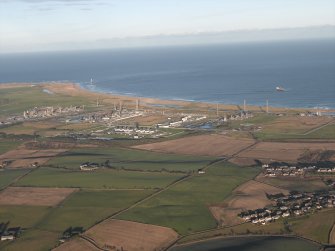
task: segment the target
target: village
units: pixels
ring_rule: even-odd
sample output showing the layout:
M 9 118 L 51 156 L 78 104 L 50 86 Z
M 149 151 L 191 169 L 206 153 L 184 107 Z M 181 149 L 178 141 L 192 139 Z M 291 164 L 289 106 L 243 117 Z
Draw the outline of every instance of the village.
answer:
M 312 174 L 335 174 L 335 165 L 332 163 L 326 163 L 327 167 L 321 167 L 315 164 L 305 164 L 299 163 L 296 165 L 290 165 L 286 163 L 273 163 L 269 164 L 264 164 L 262 165 L 263 171 L 265 177 L 269 177 L 288 176 L 292 177 L 299 176 L 305 176 L 307 173 Z
M 250 210 L 241 212 L 238 216 L 242 218 L 246 222 L 251 222 L 254 224 L 266 225 L 266 224 L 282 218 L 297 216 L 308 214 L 324 208 L 331 208 L 335 207 L 335 195 L 334 191 L 329 191 L 309 193 L 301 192 L 292 192 L 288 195 L 281 194 L 267 195 L 269 199 L 275 202 L 275 206 L 269 207 L 259 208 L 254 210 Z

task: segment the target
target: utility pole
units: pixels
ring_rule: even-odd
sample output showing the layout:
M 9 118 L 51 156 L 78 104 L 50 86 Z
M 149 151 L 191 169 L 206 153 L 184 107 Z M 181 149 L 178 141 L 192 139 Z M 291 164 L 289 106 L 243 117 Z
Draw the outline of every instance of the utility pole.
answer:
M 119 103 L 119 114 L 121 117 L 122 109 L 122 100 L 120 100 Z
M 139 104 L 140 100 L 138 98 L 136 101 L 136 111 L 140 110 L 139 109 Z
M 246 110 L 246 100 L 244 99 L 243 111 L 245 112 Z
M 268 108 L 269 103 L 267 98 L 266 103 L 266 113 L 269 113 L 269 108 L 268 110 L 269 106 Z

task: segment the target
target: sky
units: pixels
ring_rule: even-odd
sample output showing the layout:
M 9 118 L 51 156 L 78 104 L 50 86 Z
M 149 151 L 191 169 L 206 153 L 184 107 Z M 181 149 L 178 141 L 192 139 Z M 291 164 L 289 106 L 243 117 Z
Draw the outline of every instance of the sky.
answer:
M 279 38 L 306 36 L 307 32 L 312 36 L 335 36 L 335 0 L 0 0 L 0 53 L 28 51 L 87 49 L 94 49 L 114 47 L 169 44 L 200 42 L 219 42 L 241 40 L 265 39 L 273 36 Z

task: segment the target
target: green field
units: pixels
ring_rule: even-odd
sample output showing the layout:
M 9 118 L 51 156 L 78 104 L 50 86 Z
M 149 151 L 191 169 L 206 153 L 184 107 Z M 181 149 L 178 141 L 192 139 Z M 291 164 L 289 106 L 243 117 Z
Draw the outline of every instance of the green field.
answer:
M 28 170 L 21 170 L 18 169 L 14 170 L 0 170 L 0 189 L 1 189 L 7 186 L 12 182 L 18 177 L 28 172 Z
M 146 189 L 154 189 L 161 188 L 182 177 L 180 174 L 174 174 L 155 172 L 143 172 L 107 170 L 102 170 L 90 172 L 79 171 L 75 171 L 53 168 L 41 168 L 32 172 L 14 185 L 20 186 L 49 187 L 99 188 L 110 189 L 133 189 L 137 188 Z
M 321 190 L 329 189 L 325 183 L 320 179 L 309 180 L 303 179 L 293 179 L 287 178 L 289 179 L 281 178 L 277 178 L 273 177 L 271 178 L 261 179 L 263 180 L 261 181 L 274 186 L 277 186 L 293 191 L 311 192 Z
M 25 251 L 42 251 L 51 250 L 58 242 L 59 237 L 60 237 L 59 233 L 52 232 L 39 230 L 38 229 L 34 229 L 32 230 L 28 230 L 23 232 L 19 238 L 13 242 L 6 242 L 0 243 L 0 248 L 1 250 L 12 251 L 24 250 Z
M 82 227 L 86 229 L 115 213 L 133 204 L 154 192 L 153 190 L 126 190 L 122 191 L 94 190 L 82 190 L 71 195 L 58 207 L 19 206 L 0 206 L 0 222 L 5 222 L 10 221 L 10 226 L 20 226 L 28 229 L 24 231 L 21 237 L 14 242 L 6 243 L 0 243 L 0 249 L 11 250 L 48 250 L 55 246 L 63 231 L 70 227 Z M 22 248 L 27 244 L 29 248 Z
M 83 227 L 86 229 L 94 224 L 119 211 L 129 206 L 152 193 L 154 190 L 121 191 L 91 190 L 83 190 L 74 194 L 63 203 L 61 207 L 52 209 L 50 213 L 43 220 L 39 226 L 40 229 L 54 231 L 63 231 L 70 226 L 74 227 L 78 226 Z
M 225 198 L 229 196 L 232 190 L 242 183 L 252 178 L 259 172 L 259 168 L 244 168 L 238 167 L 226 163 L 224 164 L 218 164 L 211 166 L 205 175 L 195 176 L 174 186 L 151 199 L 125 213 L 120 215 L 118 218 L 122 219 L 142 222 L 170 227 L 174 229 L 182 235 L 193 232 L 216 227 L 216 222 L 209 211 L 207 206 L 213 203 L 222 202 Z
M 205 166 L 213 159 L 206 157 L 189 156 L 181 155 L 156 153 L 132 149 L 120 148 L 112 147 L 114 148 L 108 148 L 100 148 L 78 149 L 70 151 L 49 161 L 48 165 L 78 169 L 81 163 L 86 162 L 95 162 L 103 165 L 107 160 L 113 168 L 121 169 L 123 168 L 132 170 L 155 171 L 159 171 L 163 170 L 170 171 L 176 171 L 187 172 L 199 169 Z
M 1 205 L 0 210 L 0 222 L 10 222 L 10 226 L 14 227 L 19 226 L 21 227 L 28 228 L 35 226 L 42 217 L 47 213 L 48 209 L 48 207 L 35 206 L 13 206 Z
M 331 229 L 335 222 L 335 209 L 326 209 L 311 215 L 304 216 L 293 218 L 289 220 L 289 224 L 291 225 L 291 229 L 297 234 L 314 240 L 323 243 L 328 243 L 328 236 Z
M 22 145 L 22 141 L 15 141 L 1 138 L 1 135 L 0 137 L 0 154 L 2 154 L 6 152 L 14 149 L 20 145 L 21 143 Z
M 330 124 L 317 130 L 313 131 L 309 133 L 304 130 L 299 130 L 299 128 L 292 130 L 291 131 L 286 133 L 282 132 L 273 131 L 269 130 L 257 132 L 253 133 L 256 138 L 260 140 L 273 140 L 294 139 L 335 139 L 335 126 L 334 124 Z

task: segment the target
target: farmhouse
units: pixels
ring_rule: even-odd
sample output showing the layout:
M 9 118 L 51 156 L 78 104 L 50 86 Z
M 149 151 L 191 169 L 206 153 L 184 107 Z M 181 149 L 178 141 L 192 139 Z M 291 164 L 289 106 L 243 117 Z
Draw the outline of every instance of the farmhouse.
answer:
M 96 163 L 84 162 L 86 163 L 82 163 L 80 166 L 80 170 L 85 171 L 90 171 L 97 170 L 99 166 L 100 165 Z
M 3 241 L 9 240 L 13 240 L 18 237 L 21 231 L 21 229 L 20 227 L 16 227 L 8 228 L 9 222 L 5 223 L 1 223 L 0 226 L 0 240 Z

